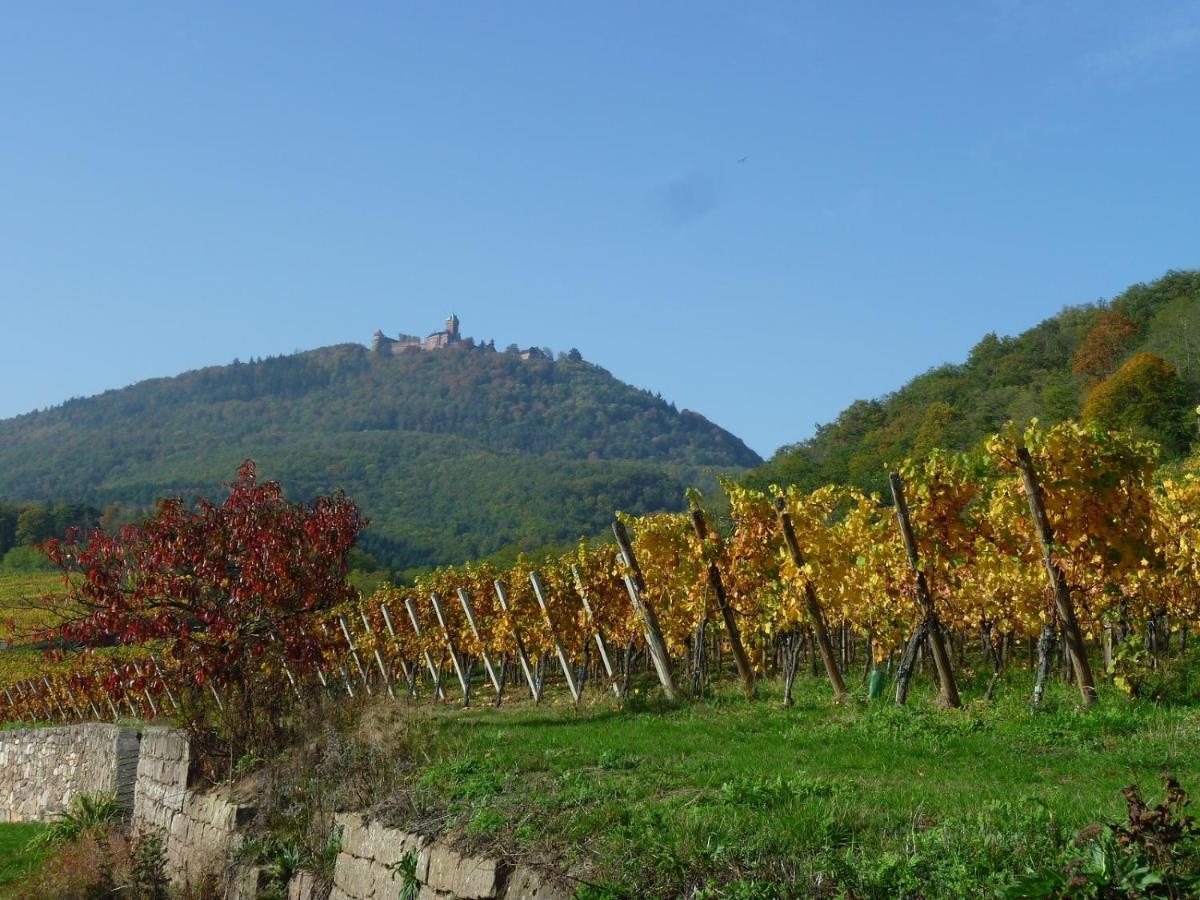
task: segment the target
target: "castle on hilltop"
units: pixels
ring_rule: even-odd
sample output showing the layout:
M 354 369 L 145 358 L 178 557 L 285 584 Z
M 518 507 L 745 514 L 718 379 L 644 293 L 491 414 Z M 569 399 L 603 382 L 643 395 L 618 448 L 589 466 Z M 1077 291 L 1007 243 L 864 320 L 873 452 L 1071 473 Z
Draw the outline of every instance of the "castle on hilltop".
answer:
M 460 321 L 456 315 L 452 314 L 447 318 L 445 329 L 431 334 L 423 339 L 414 335 L 400 334 L 395 339 L 387 337 L 380 329 L 374 333 L 371 349 L 375 352 L 397 354 L 412 350 L 433 351 L 457 345 L 469 348 L 475 347 L 473 338 L 463 338 L 460 334 Z
M 424 338 L 401 333 L 395 338 L 389 338 L 380 329 L 374 333 L 371 348 L 376 353 L 393 355 L 413 351 L 433 351 L 453 347 L 492 353 L 497 352 L 493 341 L 475 343 L 474 338 L 463 338 L 460 333 L 460 320 L 452 313 L 446 320 L 445 329 L 431 334 Z M 540 360 L 553 361 L 553 356 L 548 348 L 530 347 L 522 351 L 514 343 L 504 352 L 513 354 L 524 360 Z M 575 350 L 571 359 L 582 359 Z

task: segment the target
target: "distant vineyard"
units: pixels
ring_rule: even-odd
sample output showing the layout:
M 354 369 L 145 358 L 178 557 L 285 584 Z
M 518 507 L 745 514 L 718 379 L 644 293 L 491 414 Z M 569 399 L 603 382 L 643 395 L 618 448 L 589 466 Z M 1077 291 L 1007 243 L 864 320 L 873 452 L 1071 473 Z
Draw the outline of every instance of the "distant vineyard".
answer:
M 53 623 L 43 607 L 42 598 L 46 595 L 61 594 L 65 591 L 62 574 L 51 572 L 7 573 L 0 576 L 0 640 L 10 644 L 25 642 L 34 629 Z
M 469 701 L 481 690 L 497 703 L 517 691 L 539 702 L 552 687 L 577 704 L 590 684 L 621 699 L 638 666 L 654 672 L 669 698 L 696 691 L 724 672 L 735 673 L 751 698 L 759 678 L 782 676 L 786 698 L 803 658 L 827 675 L 833 696 L 843 696 L 853 664 L 894 674 L 896 700 L 903 703 L 917 660 L 927 654 L 943 706 L 960 705 L 956 674 L 969 645 L 997 672 L 1012 660 L 1036 663 L 1029 687 L 1036 703 L 1060 642 L 1085 706 L 1095 701 L 1094 665 L 1133 691 L 1136 664 L 1184 644 L 1200 618 L 1200 475 L 1187 471 L 1167 477 L 1156 471 L 1156 447 L 1127 436 L 1071 424 L 996 434 L 977 455 L 936 452 L 896 467 L 887 499 L 848 488 L 750 490 L 727 483 L 731 522 L 716 530 L 694 496 L 691 513 L 616 518 L 613 544 L 583 545 L 570 554 L 536 563 L 525 559 L 505 570 L 477 564 L 438 570 L 408 588 L 388 587 L 312 615 L 279 617 L 271 626 L 237 632 L 251 650 L 224 667 L 217 655 L 200 664 L 160 636 L 138 640 L 138 657 L 76 659 L 71 667 L 17 675 L 0 692 L 2 716 L 17 721 L 174 713 L 184 701 L 220 707 L 234 680 L 249 675 L 297 696 L 315 690 Z

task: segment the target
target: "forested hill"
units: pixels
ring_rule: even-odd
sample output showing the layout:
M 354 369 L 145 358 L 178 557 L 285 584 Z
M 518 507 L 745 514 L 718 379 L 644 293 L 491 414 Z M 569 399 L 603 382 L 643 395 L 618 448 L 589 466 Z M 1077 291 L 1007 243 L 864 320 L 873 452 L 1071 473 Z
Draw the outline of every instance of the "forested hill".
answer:
M 245 457 L 255 458 L 263 476 L 280 480 L 290 497 L 305 498 L 342 486 L 373 519 L 365 545 L 393 568 L 456 562 L 514 548 L 531 549 L 601 531 L 617 508 L 634 512 L 681 508 L 686 484 L 723 472 L 735 474 L 762 461 L 741 441 L 701 416 L 625 384 L 573 352 L 558 359 L 523 359 L 516 353 L 458 346 L 435 351 L 379 354 L 358 345 L 340 345 L 292 355 L 208 368 L 67 402 L 56 408 L 0 421 L 0 499 L 12 502 L 73 500 L 103 507 L 115 502 L 146 506 L 159 497 L 213 494 Z
M 1135 285 L 1110 301 L 1071 307 L 1016 337 L 985 336 L 972 350 L 966 362 L 935 367 L 882 399 L 854 402 L 834 422 L 820 427 L 811 439 L 781 448 L 769 461 L 746 476 L 748 484 L 794 483 L 809 487 L 835 482 L 883 492 L 886 465 L 937 446 L 969 450 L 1009 419 L 1023 423 L 1035 416 L 1046 424 L 1081 416 L 1111 427 L 1131 429 L 1162 444 L 1167 459 L 1184 455 L 1196 436 L 1196 406 L 1200 401 L 1200 271 L 1172 272 L 1152 283 Z

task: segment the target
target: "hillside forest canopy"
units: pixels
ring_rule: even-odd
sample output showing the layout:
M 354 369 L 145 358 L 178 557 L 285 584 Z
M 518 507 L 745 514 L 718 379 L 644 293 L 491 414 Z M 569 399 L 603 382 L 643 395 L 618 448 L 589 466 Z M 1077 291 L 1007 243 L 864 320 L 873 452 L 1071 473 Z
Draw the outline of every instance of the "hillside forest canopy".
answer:
M 1106 428 L 1127 430 L 1161 445 L 1164 462 L 1184 457 L 1197 435 L 1196 405 L 1200 402 L 1200 271 L 1174 271 L 1151 283 L 1134 285 L 1111 300 L 1070 307 L 1016 337 L 987 335 L 975 345 L 964 363 L 937 366 L 881 399 L 855 401 L 832 422 L 818 426 L 813 437 L 781 448 L 767 462 L 747 475 L 746 485 L 762 488 L 771 483 L 794 484 L 810 490 L 829 482 L 871 491 L 886 491 L 886 466 L 910 455 L 922 455 L 937 447 L 958 451 L 977 447 L 1006 421 L 1056 423 L 1081 416 Z

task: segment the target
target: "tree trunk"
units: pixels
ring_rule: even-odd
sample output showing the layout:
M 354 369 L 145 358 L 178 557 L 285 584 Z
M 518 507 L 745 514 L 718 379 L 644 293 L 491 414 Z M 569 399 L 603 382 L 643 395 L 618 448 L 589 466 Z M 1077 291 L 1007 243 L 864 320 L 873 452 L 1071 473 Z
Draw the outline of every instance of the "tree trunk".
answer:
M 1038 661 L 1035 685 L 1031 699 L 1031 705 L 1036 708 L 1041 704 L 1044 694 L 1045 687 L 1053 660 L 1056 636 L 1054 622 L 1047 622 L 1043 627 L 1037 643 L 1037 657 Z
M 1043 559 L 1054 594 L 1058 615 L 1062 625 L 1064 641 L 1069 650 L 1079 690 L 1085 707 L 1092 707 L 1097 699 L 1096 688 L 1077 621 L 1070 590 L 1064 574 L 1053 556 L 1054 534 L 1046 513 L 1040 486 L 1032 459 L 1027 448 L 1017 447 L 1017 463 L 1021 473 L 1034 526 L 1043 554 Z
M 919 649 L 929 633 L 930 624 L 927 618 L 921 622 L 910 638 L 902 654 L 897 667 L 896 703 L 902 705 L 906 703 L 912 675 Z
M 703 689 L 706 665 L 706 631 L 707 619 L 705 618 L 697 625 L 693 641 L 692 682 L 692 693 L 693 697 L 699 697 Z
M 793 686 L 800 659 L 800 654 L 805 642 L 802 635 L 794 631 L 786 634 L 782 640 L 784 681 L 783 702 L 785 707 L 793 706 Z

